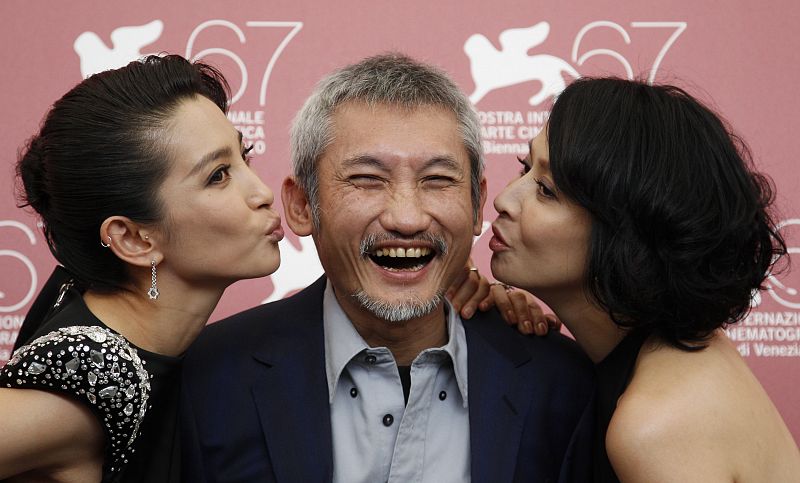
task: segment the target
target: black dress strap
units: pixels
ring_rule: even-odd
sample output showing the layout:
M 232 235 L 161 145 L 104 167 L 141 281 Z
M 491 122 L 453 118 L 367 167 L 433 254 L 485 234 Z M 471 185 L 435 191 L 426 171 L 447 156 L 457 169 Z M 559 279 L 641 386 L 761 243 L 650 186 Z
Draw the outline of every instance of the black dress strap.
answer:
M 635 331 L 627 335 L 614 349 L 611 353 L 596 366 L 597 373 L 596 412 L 596 425 L 594 451 L 594 482 L 610 483 L 619 482 L 607 455 L 605 443 L 607 431 L 619 398 L 624 392 L 630 382 L 640 349 L 649 334 L 642 331 Z

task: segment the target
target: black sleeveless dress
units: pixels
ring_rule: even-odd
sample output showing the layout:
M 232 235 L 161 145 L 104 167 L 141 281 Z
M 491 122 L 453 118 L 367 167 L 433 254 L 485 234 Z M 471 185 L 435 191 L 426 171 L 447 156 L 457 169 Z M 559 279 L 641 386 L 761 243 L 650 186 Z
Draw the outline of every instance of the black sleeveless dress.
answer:
M 594 483 L 612 483 L 619 482 L 607 455 L 605 443 L 607 430 L 617 405 L 617 401 L 627 388 L 632 376 L 636 360 L 643 344 L 649 334 L 641 332 L 629 333 L 596 367 L 597 381 L 595 401 L 596 405 L 596 419 L 593 464 Z
M 94 316 L 85 305 L 81 293 L 72 286 L 62 269 L 58 269 L 50 279 L 25 320 L 11 359 L 0 371 L 0 387 L 44 390 L 67 396 L 86 406 L 97 418 L 106 436 L 106 449 L 102 474 L 102 483 L 133 481 L 170 483 L 179 481 L 179 453 L 177 425 L 181 359 L 148 352 L 135 346 Z M 61 290 L 53 290 L 53 285 L 61 285 Z M 46 298 L 51 299 L 47 304 L 41 301 Z

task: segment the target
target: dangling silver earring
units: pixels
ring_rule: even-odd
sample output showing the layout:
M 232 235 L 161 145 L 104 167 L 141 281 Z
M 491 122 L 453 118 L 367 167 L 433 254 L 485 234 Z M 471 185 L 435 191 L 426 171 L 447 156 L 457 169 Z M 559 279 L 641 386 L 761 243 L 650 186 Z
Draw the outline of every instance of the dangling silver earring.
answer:
M 104 243 L 101 239 L 100 245 L 101 244 L 102 247 L 107 248 L 111 246 L 112 240 L 110 235 L 106 237 L 108 238 L 108 244 Z
M 151 300 L 155 300 L 159 297 L 159 292 L 157 286 L 157 280 L 156 261 L 153 259 L 151 262 L 151 287 L 147 293 Z

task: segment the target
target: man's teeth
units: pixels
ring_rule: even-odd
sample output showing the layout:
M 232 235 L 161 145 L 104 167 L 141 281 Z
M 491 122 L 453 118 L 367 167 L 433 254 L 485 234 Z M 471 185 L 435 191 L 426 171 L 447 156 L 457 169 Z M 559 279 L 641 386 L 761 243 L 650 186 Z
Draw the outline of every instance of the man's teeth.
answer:
M 399 247 L 395 248 L 389 248 L 379 249 L 374 252 L 374 255 L 379 257 L 381 256 L 413 258 L 418 258 L 429 255 L 431 253 L 431 249 L 427 248 L 406 248 Z

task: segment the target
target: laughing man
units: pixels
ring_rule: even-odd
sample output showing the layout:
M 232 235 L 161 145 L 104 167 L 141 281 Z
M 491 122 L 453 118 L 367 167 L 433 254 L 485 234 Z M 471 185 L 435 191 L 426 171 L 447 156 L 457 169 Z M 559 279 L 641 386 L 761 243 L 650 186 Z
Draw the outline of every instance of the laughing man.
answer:
M 312 235 L 326 276 L 291 298 L 246 311 L 208 327 L 187 356 L 182 411 L 185 482 L 465 482 L 558 481 L 573 431 L 591 391 L 590 367 L 571 341 L 556 332 L 542 338 L 521 336 L 491 311 L 463 321 L 442 295 L 467 263 L 473 235 L 479 235 L 486 193 L 479 123 L 469 101 L 443 72 L 396 53 L 372 57 L 338 70 L 321 81 L 296 118 L 292 131 L 293 173 L 281 187 L 287 223 L 298 236 Z

